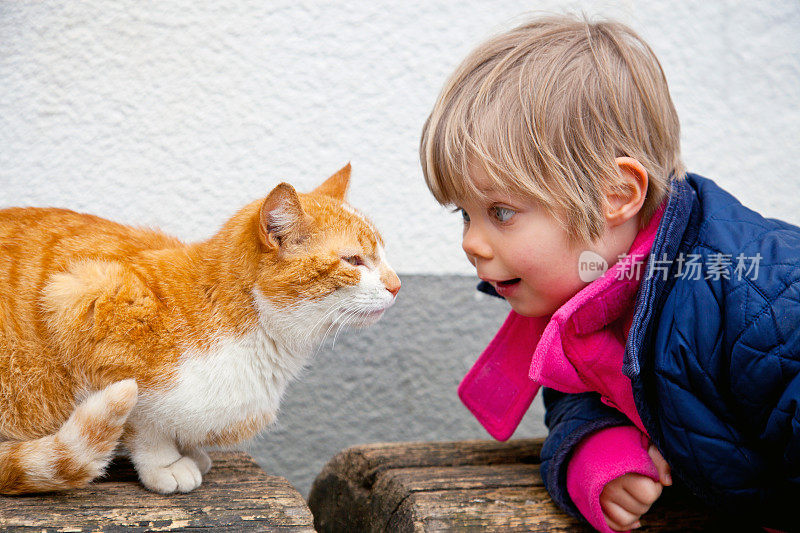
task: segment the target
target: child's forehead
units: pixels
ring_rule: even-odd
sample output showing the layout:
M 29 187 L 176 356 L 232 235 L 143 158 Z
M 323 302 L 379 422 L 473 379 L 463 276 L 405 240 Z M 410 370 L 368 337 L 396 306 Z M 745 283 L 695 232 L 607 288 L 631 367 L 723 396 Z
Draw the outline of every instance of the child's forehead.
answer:
M 526 191 L 519 190 L 513 186 L 512 180 L 508 179 L 504 179 L 502 175 L 491 175 L 484 167 L 477 165 L 470 165 L 468 173 L 463 178 L 468 185 L 465 189 L 460 200 L 470 202 L 482 203 L 488 201 L 493 201 L 507 199 L 523 200 L 530 201 L 530 194 L 526 194 Z
M 483 166 L 470 163 L 465 174 L 461 177 L 466 186 L 464 187 L 461 195 L 465 200 L 470 199 L 474 200 L 481 199 L 504 190 L 501 180 L 496 177 L 491 176 Z
M 465 208 L 472 206 L 479 208 L 487 207 L 496 204 L 504 204 L 516 208 L 521 208 L 525 206 L 530 206 L 537 203 L 529 196 L 521 194 L 513 194 L 499 189 L 491 188 L 483 190 L 479 193 L 471 194 L 458 198 L 453 202 L 455 206 Z
M 476 192 L 484 194 L 493 192 L 500 189 L 497 179 L 492 179 L 486 171 L 479 167 L 470 167 L 468 174 L 464 177 L 474 188 Z

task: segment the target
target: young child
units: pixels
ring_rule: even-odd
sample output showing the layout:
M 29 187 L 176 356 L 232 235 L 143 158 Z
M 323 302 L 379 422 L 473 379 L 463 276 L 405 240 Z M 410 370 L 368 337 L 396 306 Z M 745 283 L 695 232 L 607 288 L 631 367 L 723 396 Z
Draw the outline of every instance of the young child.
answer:
M 458 389 L 462 400 L 494 437 L 507 440 L 542 385 L 550 432 L 542 451 L 542 477 L 553 499 L 573 515 L 582 515 L 599 531 L 634 529 L 673 476 L 708 504 L 737 513 L 756 524 L 790 529 L 800 523 L 788 502 L 800 502 L 800 228 L 763 217 L 745 207 L 710 180 L 684 172 L 680 158 L 679 123 L 660 64 L 649 47 L 630 28 L 615 22 L 594 23 L 564 16 L 535 20 L 483 43 L 466 58 L 445 85 L 423 130 L 420 152 L 426 183 L 439 203 L 454 206 L 464 218 L 463 249 L 481 279 L 480 290 L 507 299 L 513 311 Z

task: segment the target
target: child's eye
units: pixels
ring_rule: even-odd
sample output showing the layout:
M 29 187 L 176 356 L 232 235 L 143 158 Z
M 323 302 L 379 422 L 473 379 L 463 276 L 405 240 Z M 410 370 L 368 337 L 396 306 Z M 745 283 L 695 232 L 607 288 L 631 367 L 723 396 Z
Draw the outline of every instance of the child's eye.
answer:
M 470 218 L 467 212 L 462 208 L 456 208 L 451 211 L 454 213 L 460 213 L 464 222 L 465 223 L 469 222 Z
M 494 206 L 492 209 L 495 217 L 498 221 L 502 222 L 506 222 L 512 218 L 516 213 L 515 211 L 509 208 L 505 207 L 498 206 Z

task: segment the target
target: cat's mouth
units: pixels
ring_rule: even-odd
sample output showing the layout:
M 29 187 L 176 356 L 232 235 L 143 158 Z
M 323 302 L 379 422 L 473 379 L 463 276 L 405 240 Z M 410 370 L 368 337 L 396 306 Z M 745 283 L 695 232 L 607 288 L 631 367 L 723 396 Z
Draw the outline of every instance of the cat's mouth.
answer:
M 354 312 L 351 310 L 342 310 L 342 313 L 348 315 L 347 324 L 356 327 L 366 327 L 372 325 L 380 319 L 388 307 L 379 309 L 369 310 Z
M 366 319 L 376 319 L 382 316 L 386 310 L 386 308 L 380 309 L 369 311 L 362 312 L 357 315 L 357 318 Z

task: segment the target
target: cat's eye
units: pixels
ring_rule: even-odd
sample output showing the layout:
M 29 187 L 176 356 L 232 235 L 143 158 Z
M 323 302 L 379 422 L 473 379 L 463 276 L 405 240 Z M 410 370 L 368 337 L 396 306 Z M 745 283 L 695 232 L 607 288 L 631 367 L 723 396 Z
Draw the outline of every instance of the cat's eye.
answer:
M 354 266 L 359 266 L 366 265 L 364 261 L 361 257 L 357 255 L 353 255 L 353 256 L 342 257 L 342 260 Z
M 508 222 L 516 213 L 514 210 L 506 207 L 498 206 L 493 206 L 492 209 L 493 214 L 496 219 L 501 222 Z

